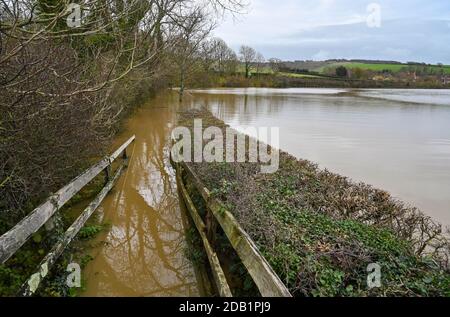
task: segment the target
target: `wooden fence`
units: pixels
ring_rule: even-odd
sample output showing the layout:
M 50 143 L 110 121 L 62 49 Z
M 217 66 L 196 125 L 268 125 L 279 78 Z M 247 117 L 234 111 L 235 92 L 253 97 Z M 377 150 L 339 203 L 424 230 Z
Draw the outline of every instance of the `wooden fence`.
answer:
M 236 252 L 261 293 L 262 297 L 291 297 L 290 292 L 265 259 L 261 254 L 251 237 L 246 233 L 234 217 L 225 207 L 222 203 L 213 197 L 189 165 L 185 163 L 176 163 L 172 161 L 177 171 L 177 178 L 181 194 L 188 209 L 192 217 L 194 223 L 202 239 L 208 258 L 214 279 L 215 284 L 220 296 L 224 297 L 228 297 L 232 296 L 230 289 L 216 254 L 213 250 L 210 242 L 215 234 L 215 230 L 211 220 L 215 219 L 223 230 L 232 246 Z M 184 185 L 182 176 L 184 171 L 207 205 L 206 226 L 196 209 Z
M 172 162 L 177 172 L 177 180 L 181 195 L 200 236 L 209 261 L 215 285 L 221 297 L 233 297 L 218 257 L 211 244 L 214 239 L 216 229 L 215 224 L 219 224 L 258 288 L 263 297 L 291 297 L 289 291 L 262 255 L 249 235 L 245 232 L 231 213 L 226 209 L 222 203 L 213 197 L 188 164 Z M 25 242 L 54 216 L 56 212 L 84 187 L 103 171 L 106 175 L 107 182 L 101 191 L 67 230 L 61 239 L 43 259 L 34 272 L 22 286 L 19 295 L 24 296 L 30 296 L 34 294 L 59 257 L 98 207 L 113 187 L 126 166 L 127 160 L 127 154 L 126 150 L 135 139 L 134 135 L 112 154 L 91 167 L 53 195 L 10 230 L 0 237 L 0 263 L 6 262 Z M 207 214 L 204 222 L 184 185 L 182 176 L 184 172 L 187 175 L 206 203 Z M 111 164 L 122 155 L 123 160 L 115 173 L 111 176 Z
M 30 296 L 36 291 L 42 281 L 48 274 L 51 268 L 67 246 L 73 239 L 89 218 L 98 207 L 109 192 L 111 190 L 126 166 L 127 160 L 127 154 L 126 150 L 135 139 L 135 135 L 116 150 L 111 156 L 106 157 L 98 163 L 94 165 L 50 197 L 42 204 L 35 209 L 14 227 L 0 237 L 0 263 L 4 263 L 35 233 L 52 218 L 58 210 L 62 207 L 84 187 L 103 171 L 106 175 L 107 182 L 102 190 L 97 196 L 81 214 L 75 222 L 68 228 L 63 237 L 52 249 L 41 262 L 36 270 L 22 287 L 20 295 L 25 296 Z M 122 155 L 123 160 L 114 175 L 111 175 L 111 164 Z

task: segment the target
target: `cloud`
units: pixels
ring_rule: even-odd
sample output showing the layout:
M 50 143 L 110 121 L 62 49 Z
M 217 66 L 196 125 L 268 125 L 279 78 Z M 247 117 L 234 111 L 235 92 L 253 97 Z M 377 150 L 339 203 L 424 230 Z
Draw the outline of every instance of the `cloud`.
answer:
M 312 60 L 320 61 L 329 59 L 330 58 L 330 54 L 329 52 L 324 50 L 321 50 L 312 56 Z
M 229 19 L 217 30 L 215 35 L 221 37 L 236 49 L 242 44 L 247 44 L 255 47 L 265 55 L 287 59 L 314 59 L 327 56 L 331 58 L 365 58 L 410 60 L 450 63 L 450 2 L 446 0 L 398 0 L 394 1 L 384 0 L 373 1 L 367 0 L 285 0 L 281 1 L 269 0 L 253 0 L 249 15 L 240 17 L 238 22 Z M 382 28 L 367 29 L 366 19 L 369 13 L 366 8 L 372 1 L 381 5 Z
M 320 7 L 323 9 L 327 9 L 333 7 L 334 4 L 335 6 L 336 1 L 334 0 L 320 0 Z
M 387 47 L 389 48 L 385 48 L 382 52 L 385 56 L 389 56 L 393 58 L 391 59 L 405 59 L 405 57 L 408 58 L 412 55 L 410 50 L 402 48 L 397 48 Z
M 447 21 L 436 21 L 397 20 L 393 21 L 385 21 L 381 28 L 368 28 L 366 23 L 321 27 L 292 34 L 287 38 L 283 47 L 279 47 L 268 45 L 259 48 L 263 50 L 269 49 L 274 55 L 278 51 L 282 59 L 318 59 L 318 52 L 322 51 L 327 52 L 326 58 L 380 59 L 384 60 L 413 61 L 422 61 L 432 63 L 441 62 L 450 64 L 450 34 L 446 28 Z

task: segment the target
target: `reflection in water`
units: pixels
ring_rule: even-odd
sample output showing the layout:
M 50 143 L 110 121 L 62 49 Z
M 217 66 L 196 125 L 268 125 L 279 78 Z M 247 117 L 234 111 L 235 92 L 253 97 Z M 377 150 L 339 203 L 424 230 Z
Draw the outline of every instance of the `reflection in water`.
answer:
M 215 115 L 233 127 L 246 126 L 266 127 L 275 126 L 280 127 L 280 147 L 293 155 L 319 163 L 322 167 L 390 191 L 393 195 L 413 204 L 443 224 L 450 225 L 450 91 L 440 91 L 438 97 L 420 90 L 394 91 L 372 90 L 356 91 L 356 96 L 338 95 L 339 91 L 316 90 L 316 95 L 311 94 L 312 90 L 288 90 L 281 92 L 277 88 L 272 95 L 269 89 L 262 89 L 260 95 L 256 89 L 230 89 L 225 91 L 215 90 L 210 94 L 206 91 L 193 91 L 192 105 L 208 107 Z M 425 104 L 407 103 L 412 100 L 426 102 Z M 364 98 L 369 94 L 373 98 Z
M 362 90 L 358 90 L 358 95 L 368 97 L 386 99 L 390 100 L 407 102 L 414 103 L 421 103 L 441 105 L 450 105 L 450 90 L 438 89 L 417 89 L 412 92 L 408 89 L 383 89 L 381 90 L 373 89 Z
M 268 89 L 241 90 L 237 89 L 229 93 L 215 91 L 211 95 L 207 91 L 193 92 L 192 98 L 187 98 L 185 107 L 207 107 L 217 116 L 233 126 L 280 126 L 280 147 L 298 157 L 308 159 L 334 171 L 388 190 L 397 196 L 416 205 L 439 221 L 450 226 L 450 107 L 426 104 L 411 104 L 379 99 L 383 98 L 382 91 L 372 92 L 378 98 L 364 98 L 359 96 L 337 95 L 341 91 L 307 90 L 277 90 L 273 93 Z M 122 138 L 117 138 L 116 147 L 133 134 L 137 135 L 129 167 L 98 212 L 102 220 L 111 224 L 111 229 L 97 238 L 98 247 L 93 250 L 94 259 L 83 272 L 83 277 L 87 282 L 86 296 L 197 296 L 203 294 L 192 264 L 185 256 L 185 215 L 179 204 L 174 171 L 170 168 L 169 157 L 170 133 L 176 121 L 177 95 L 171 94 L 152 101 L 152 105 L 144 106 L 131 117 Z M 410 90 L 408 96 L 416 94 L 422 96 L 416 100 L 423 100 L 422 92 Z M 316 96 L 310 92 L 324 93 Z
M 169 155 L 170 132 L 176 120 L 176 110 L 171 107 L 155 108 L 154 105 L 163 106 L 169 104 L 168 97 L 161 96 L 150 105 L 142 107 L 128 122 L 126 130 L 117 142 L 119 144 L 131 135 L 136 133 L 136 141 L 134 147 L 130 147 L 129 152 L 132 156 L 127 172 L 123 175 L 113 191 L 107 198 L 99 210 L 102 220 L 111 224 L 111 229 L 96 240 L 107 242 L 94 250 L 95 259 L 89 263 L 83 273 L 87 283 L 86 296 L 200 296 L 200 290 L 192 263 L 186 258 L 185 225 L 184 214 L 179 205 L 174 171 L 170 168 Z M 175 98 L 172 102 L 175 107 Z

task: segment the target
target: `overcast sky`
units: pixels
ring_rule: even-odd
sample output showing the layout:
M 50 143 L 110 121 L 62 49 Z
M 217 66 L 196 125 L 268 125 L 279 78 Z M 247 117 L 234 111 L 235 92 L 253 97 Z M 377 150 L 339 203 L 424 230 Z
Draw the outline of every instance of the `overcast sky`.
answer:
M 286 60 L 298 60 L 309 59 L 320 60 L 334 58 L 376 59 L 436 63 L 440 62 L 450 64 L 450 0 L 382 0 L 378 1 L 362 0 L 246 0 L 250 2 L 246 14 L 235 18 L 227 17 L 215 31 L 215 35 L 222 38 L 232 47 L 237 50 L 242 43 L 253 46 L 267 58 L 276 57 Z M 381 24 L 377 23 L 377 8 L 380 8 Z M 376 3 L 369 11 L 367 6 Z

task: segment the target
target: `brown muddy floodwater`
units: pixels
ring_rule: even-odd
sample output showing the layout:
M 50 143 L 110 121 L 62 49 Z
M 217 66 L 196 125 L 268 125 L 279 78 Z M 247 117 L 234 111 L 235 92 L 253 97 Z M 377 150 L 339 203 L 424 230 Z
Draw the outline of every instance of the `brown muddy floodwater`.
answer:
M 433 218 L 446 225 L 450 225 L 450 90 L 357 90 L 309 89 L 226 89 L 193 91 L 187 96 L 183 107 L 207 107 L 219 118 L 234 127 L 280 127 L 280 148 L 300 158 L 308 159 L 327 169 L 386 190 L 407 203 L 418 207 Z M 116 141 L 117 146 L 135 133 L 137 142 L 128 150 L 132 155 L 129 167 L 98 211 L 99 220 L 110 224 L 111 228 L 92 243 L 98 246 L 91 251 L 94 258 L 82 273 L 87 286 L 84 296 L 201 296 L 203 291 L 194 267 L 186 255 L 186 213 L 179 203 L 174 172 L 169 161 L 171 132 L 176 122 L 176 111 L 180 107 L 176 93 L 168 93 L 150 101 L 131 116 L 125 130 Z
M 132 155 L 128 169 L 97 212 L 101 221 L 110 224 L 110 229 L 95 240 L 92 245 L 99 245 L 89 252 L 94 258 L 83 271 L 83 278 L 86 282 L 86 290 L 83 296 L 202 296 L 201 286 L 197 280 L 196 272 L 191 261 L 186 256 L 186 239 L 185 235 L 186 221 L 184 210 L 180 209 L 174 172 L 170 165 L 169 156 L 170 151 L 169 144 L 172 126 L 176 121 L 176 95 L 173 101 L 167 96 L 161 96 L 140 108 L 128 121 L 126 129 L 116 141 L 117 146 L 135 133 L 136 137 L 135 145 L 129 148 L 128 153 Z
M 445 225 L 450 225 L 450 90 L 429 90 L 381 89 L 377 90 L 307 89 L 302 88 L 282 89 L 249 88 L 245 89 L 218 89 L 190 91 L 194 95 L 193 104 L 208 107 L 214 115 L 238 130 L 242 127 L 280 127 L 280 148 L 299 158 L 317 162 L 319 166 L 388 191 L 396 197 L 411 205 L 418 207 L 426 214 Z

